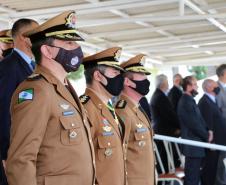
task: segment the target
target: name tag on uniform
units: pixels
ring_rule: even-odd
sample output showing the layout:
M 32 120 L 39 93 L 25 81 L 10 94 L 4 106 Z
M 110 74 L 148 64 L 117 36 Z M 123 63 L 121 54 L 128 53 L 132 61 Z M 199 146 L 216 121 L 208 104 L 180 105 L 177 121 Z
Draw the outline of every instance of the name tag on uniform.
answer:
M 102 132 L 103 136 L 111 136 L 115 134 L 112 132 L 103 132 L 103 134 Z
M 145 132 L 149 129 L 145 128 L 137 128 L 137 130 L 136 128 L 137 132 L 141 133 L 139 132 Z
M 63 114 L 65 116 L 74 115 L 76 113 L 72 110 L 68 111 L 64 111 Z

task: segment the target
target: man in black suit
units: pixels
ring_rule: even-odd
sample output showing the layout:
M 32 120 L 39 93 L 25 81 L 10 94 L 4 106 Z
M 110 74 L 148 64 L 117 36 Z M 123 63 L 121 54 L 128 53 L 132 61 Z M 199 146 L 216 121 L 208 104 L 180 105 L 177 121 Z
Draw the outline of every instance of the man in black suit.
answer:
M 180 128 L 179 123 L 176 112 L 174 110 L 172 105 L 169 100 L 167 96 L 168 88 L 168 80 L 166 75 L 161 74 L 156 77 L 156 89 L 151 99 L 151 107 L 152 117 L 154 124 L 154 129 L 155 133 L 170 136 L 175 136 L 175 137 L 179 136 Z
M 11 121 L 10 120 L 10 104 L 12 95 L 17 86 L 30 75 L 31 75 L 34 69 L 34 62 L 33 55 L 31 49 L 31 43 L 29 38 L 23 36 L 23 32 L 24 33 L 36 27 L 39 24 L 35 21 L 30 19 L 19 19 L 13 24 L 12 31 L 12 35 L 14 43 L 14 48 L 11 54 L 4 58 L 0 63 L 0 90 L 1 88 L 0 95 L 0 140 L 1 160 L 3 163 L 4 168 L 5 166 L 5 161 L 7 158 L 7 153 L 9 145 L 9 138 L 10 138 L 9 134 Z
M 174 110 L 177 111 L 177 107 L 179 100 L 183 93 L 182 90 L 182 76 L 179 74 L 175 74 L 173 77 L 173 84 L 174 84 L 173 86 L 170 90 L 168 94 L 168 97 L 170 101 L 173 106 Z
M 198 89 L 197 82 L 196 78 L 192 76 L 188 76 L 184 78 L 182 88 L 183 86 L 184 93 L 180 99 L 178 105 L 177 109 L 181 127 L 181 134 L 182 138 L 192 140 L 204 142 L 212 142 L 212 132 L 207 130 L 208 129 L 199 109 L 194 99 L 194 97 L 198 94 L 197 89 Z M 181 145 L 182 152 L 185 156 L 185 178 L 184 185 L 198 185 L 200 180 L 200 169 L 202 160 L 205 155 L 205 148 L 196 147 L 188 145 Z
M 222 138 L 226 135 L 226 121 L 217 105 L 216 100 L 216 95 L 218 95 L 220 91 L 220 88 L 216 82 L 210 79 L 206 79 L 202 84 L 203 90 L 205 93 L 200 100 L 198 104 L 199 108 L 204 119 L 209 129 L 213 131 L 213 143 L 224 145 L 226 145 L 226 140 Z M 202 172 L 202 183 L 205 185 L 213 185 L 215 182 L 217 170 L 218 159 L 219 155 L 219 151 L 214 151 L 208 150 L 204 162 L 204 164 Z
M 166 135 L 169 136 L 178 137 L 180 134 L 180 130 L 179 123 L 176 112 L 174 110 L 167 96 L 168 88 L 168 80 L 166 75 L 162 74 L 156 77 L 156 89 L 153 95 L 152 96 L 150 105 L 151 107 L 151 112 L 153 123 L 154 123 L 153 128 L 156 134 Z M 167 159 L 165 148 L 162 141 L 156 141 L 157 147 L 166 172 L 168 172 Z M 177 161 L 175 165 L 177 168 L 180 164 L 179 162 L 176 158 L 176 154 L 174 151 L 174 159 Z M 159 171 L 159 167 L 157 166 L 158 171 Z
M 222 64 L 216 68 L 216 73 L 218 77 L 218 84 L 220 88 L 221 89 L 219 94 L 216 96 L 217 104 L 221 111 L 222 115 L 225 119 L 226 121 L 226 64 Z M 226 156 L 226 152 L 221 151 L 219 154 L 217 174 L 216 180 L 216 184 L 214 185 L 225 185 L 226 183 L 226 168 L 224 164 L 224 163 Z

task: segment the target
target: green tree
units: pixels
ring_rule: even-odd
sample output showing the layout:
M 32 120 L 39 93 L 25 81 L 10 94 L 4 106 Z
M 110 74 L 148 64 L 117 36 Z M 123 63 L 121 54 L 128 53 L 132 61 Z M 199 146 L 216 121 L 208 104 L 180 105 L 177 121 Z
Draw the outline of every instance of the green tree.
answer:
M 82 65 L 81 64 L 79 68 L 76 72 L 72 72 L 68 74 L 68 78 L 72 80 L 77 80 L 83 77 L 84 73 L 84 66 Z
M 203 79 L 207 77 L 207 67 L 203 66 L 193 66 L 188 68 L 189 72 L 192 72 L 193 74 L 197 79 L 198 80 L 199 80 Z

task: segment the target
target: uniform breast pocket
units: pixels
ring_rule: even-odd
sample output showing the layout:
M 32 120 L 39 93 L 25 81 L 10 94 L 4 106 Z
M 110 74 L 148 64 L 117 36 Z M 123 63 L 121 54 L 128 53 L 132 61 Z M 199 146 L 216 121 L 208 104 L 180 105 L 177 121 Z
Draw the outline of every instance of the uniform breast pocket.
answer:
M 144 132 L 136 132 L 134 133 L 135 139 L 135 146 L 138 150 L 148 148 L 146 147 L 147 143 L 147 140 L 152 138 L 151 137 L 149 130 L 148 130 Z
M 60 139 L 62 144 L 65 145 L 73 145 L 80 144 L 82 141 L 82 130 L 81 126 L 75 116 L 63 116 L 61 117 L 60 118 L 60 122 L 62 126 L 61 132 L 60 135 Z
M 116 137 L 114 135 L 108 136 L 104 136 L 100 135 L 102 136 L 98 136 L 98 158 L 101 162 L 102 161 L 106 159 L 110 160 L 111 159 L 112 159 L 115 154 L 114 155 L 116 148 Z

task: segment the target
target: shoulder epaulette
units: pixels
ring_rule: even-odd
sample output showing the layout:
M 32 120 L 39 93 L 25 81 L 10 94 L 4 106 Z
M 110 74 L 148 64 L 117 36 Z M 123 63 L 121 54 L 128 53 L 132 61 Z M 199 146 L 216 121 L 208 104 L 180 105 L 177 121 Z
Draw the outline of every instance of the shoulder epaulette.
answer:
M 90 99 L 91 98 L 87 95 L 81 95 L 79 98 L 82 104 L 86 104 Z
M 30 81 L 38 80 L 42 78 L 41 74 L 33 73 L 35 74 L 30 74 L 32 75 L 28 76 L 27 80 Z
M 127 103 L 125 100 L 121 100 L 117 102 L 116 107 L 116 108 L 120 109 L 124 109 Z

